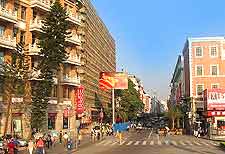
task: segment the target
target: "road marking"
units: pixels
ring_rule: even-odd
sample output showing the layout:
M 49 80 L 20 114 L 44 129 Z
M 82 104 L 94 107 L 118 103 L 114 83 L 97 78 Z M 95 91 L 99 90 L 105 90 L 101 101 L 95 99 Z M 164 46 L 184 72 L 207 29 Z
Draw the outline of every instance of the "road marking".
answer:
M 107 141 L 107 142 L 103 144 L 105 146 L 113 142 L 111 141 Z
M 154 145 L 154 141 L 152 140 L 150 143 L 150 145 Z
M 161 141 L 159 139 L 158 141 L 158 145 L 162 145 Z
M 123 145 L 125 142 L 126 141 L 122 141 L 119 145 Z
M 148 137 L 149 140 L 151 136 L 153 131 L 153 128 L 152 128 Z
M 167 140 L 164 141 L 166 145 L 169 145 L 169 141 Z
M 218 143 L 214 142 L 210 142 L 212 145 L 216 146 L 220 145 Z
M 137 142 L 133 145 L 137 145 L 141 142 L 139 141 L 135 141 Z
M 201 146 L 201 144 L 199 142 L 195 141 L 194 140 L 194 144 L 195 144 L 199 146 Z
M 106 143 L 108 141 L 105 140 L 103 141 L 102 141 L 98 143 L 97 144 L 97 145 L 101 145 Z
M 205 142 L 200 142 L 203 144 L 207 146 L 209 146 L 209 144 Z
M 171 141 L 171 145 L 172 144 L 175 146 L 177 146 L 177 142 L 173 141 Z
M 110 145 L 112 146 L 118 144 L 118 143 L 119 142 L 115 141 Z
M 133 142 L 134 141 L 130 141 L 125 145 L 131 145 Z
M 142 145 L 146 145 L 147 143 L 147 141 L 143 141 Z
M 193 146 L 193 144 L 189 141 L 187 141 L 185 142 L 191 146 Z
M 186 146 L 186 144 L 182 141 L 178 142 L 183 146 Z

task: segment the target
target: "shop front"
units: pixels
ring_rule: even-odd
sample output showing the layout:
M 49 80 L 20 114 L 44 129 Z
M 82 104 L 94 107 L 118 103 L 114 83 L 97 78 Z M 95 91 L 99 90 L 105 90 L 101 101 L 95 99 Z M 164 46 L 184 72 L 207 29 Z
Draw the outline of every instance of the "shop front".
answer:
M 211 139 L 219 140 L 220 139 L 225 139 L 225 89 L 206 89 L 204 93 L 205 112 L 205 114 L 204 115 L 207 122 L 207 129 L 206 129 L 208 137 Z

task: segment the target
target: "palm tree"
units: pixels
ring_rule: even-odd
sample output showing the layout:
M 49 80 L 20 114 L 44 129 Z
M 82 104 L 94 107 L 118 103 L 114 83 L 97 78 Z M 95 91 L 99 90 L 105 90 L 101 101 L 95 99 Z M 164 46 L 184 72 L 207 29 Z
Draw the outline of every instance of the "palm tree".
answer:
M 175 121 L 177 118 L 177 127 L 179 127 L 179 120 L 181 116 L 182 118 L 182 114 L 178 107 L 174 106 L 172 107 L 171 107 L 167 113 L 168 118 L 172 121 L 172 129 L 176 128 L 175 127 Z

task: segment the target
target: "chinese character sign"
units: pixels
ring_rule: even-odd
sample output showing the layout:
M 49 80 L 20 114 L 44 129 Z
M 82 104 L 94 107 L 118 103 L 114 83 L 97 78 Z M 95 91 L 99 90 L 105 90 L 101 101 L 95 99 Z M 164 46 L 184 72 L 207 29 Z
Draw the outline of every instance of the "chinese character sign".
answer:
M 77 106 L 76 110 L 77 114 L 82 114 L 84 111 L 84 88 L 85 87 L 81 86 L 77 89 Z
M 207 89 L 204 93 L 205 97 L 204 95 L 205 106 L 207 107 L 207 110 L 225 110 L 225 89 L 220 89 L 214 88 L 216 89 Z

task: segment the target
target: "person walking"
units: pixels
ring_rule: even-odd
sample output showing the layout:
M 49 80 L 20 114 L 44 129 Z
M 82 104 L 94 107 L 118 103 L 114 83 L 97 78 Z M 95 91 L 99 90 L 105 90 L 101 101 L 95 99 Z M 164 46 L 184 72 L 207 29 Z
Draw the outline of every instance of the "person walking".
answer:
M 46 138 L 47 142 L 47 147 L 49 150 L 50 146 L 52 146 L 52 145 L 51 141 L 52 143 L 51 136 L 49 133 L 47 136 L 47 140 Z
M 8 154 L 14 154 L 14 150 L 15 146 L 13 142 L 13 140 L 12 138 L 8 144 Z
M 62 138 L 63 136 L 62 131 L 60 131 L 59 136 L 59 143 L 62 144 Z
M 80 145 L 82 138 L 82 136 L 80 132 L 78 135 L 78 145 Z
M 30 141 L 28 143 L 28 148 L 29 154 L 33 154 L 34 144 L 31 138 Z
M 64 147 L 66 147 L 68 143 L 68 139 L 69 137 L 66 131 L 64 135 L 63 134 L 64 143 Z
M 40 137 L 37 142 L 36 144 L 37 150 L 37 154 L 44 154 L 44 142 L 41 137 Z

